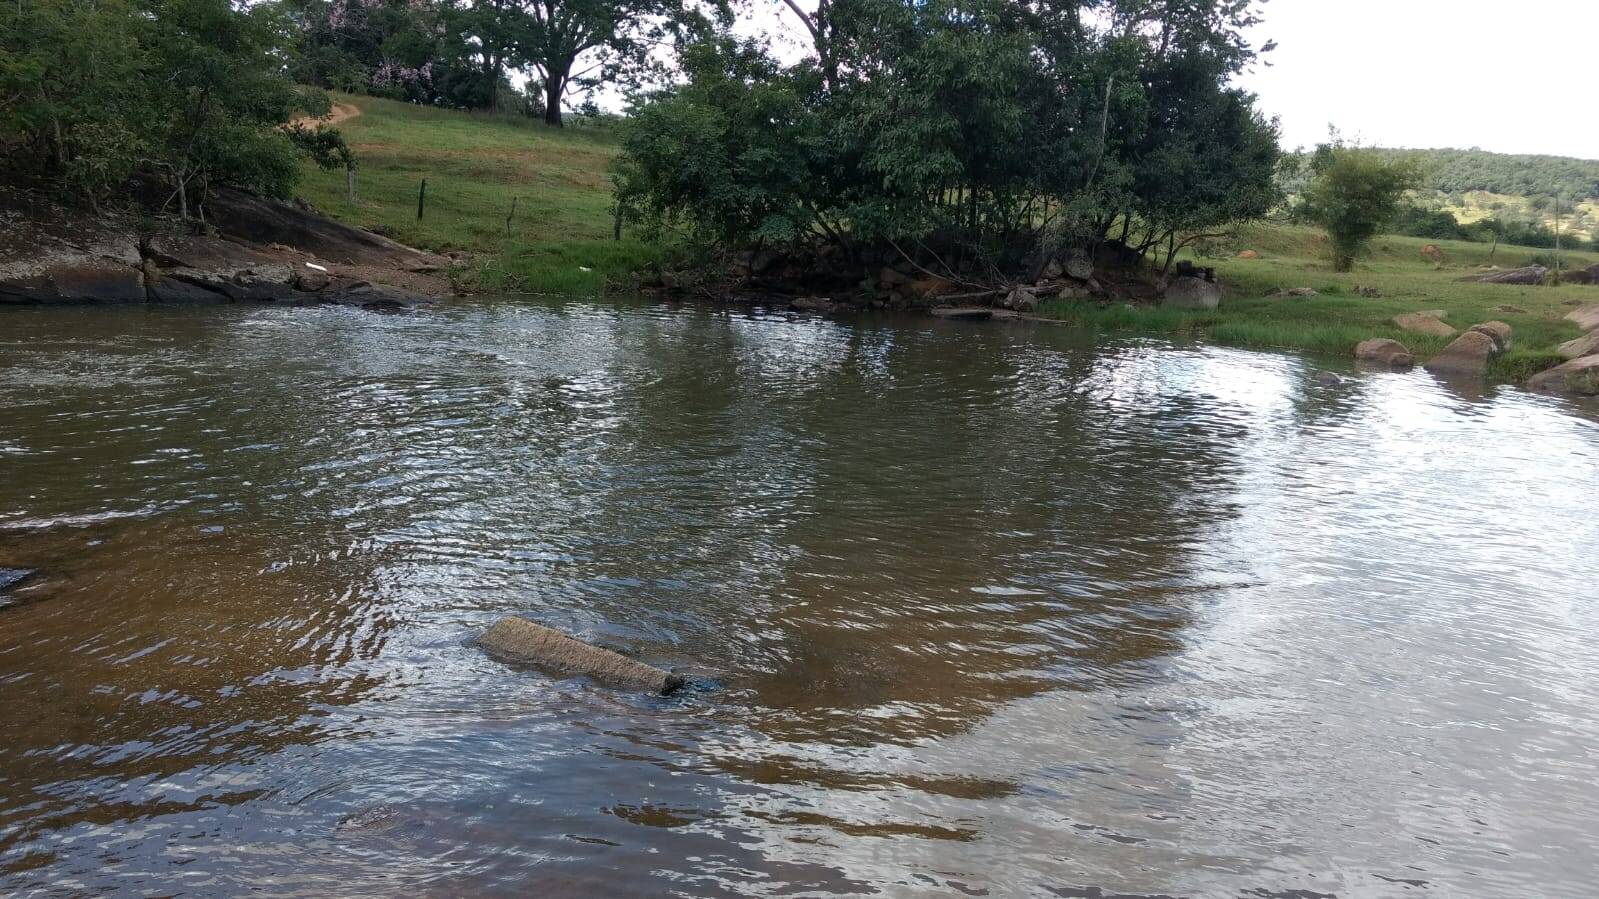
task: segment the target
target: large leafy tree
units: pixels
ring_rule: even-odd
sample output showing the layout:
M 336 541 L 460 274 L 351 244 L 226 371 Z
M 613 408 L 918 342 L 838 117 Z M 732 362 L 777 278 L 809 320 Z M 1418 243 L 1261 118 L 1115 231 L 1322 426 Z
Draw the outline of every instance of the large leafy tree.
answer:
M 274 6 L 237 6 L 226 0 L 21 0 L 4 14 L 10 25 L 0 34 L 0 136 L 11 177 L 37 177 L 92 203 L 119 187 L 136 171 L 159 176 L 171 187 L 170 204 L 187 215 L 208 183 L 223 180 L 279 196 L 289 191 L 298 169 L 295 144 L 280 126 L 309 99 L 284 73 L 282 48 L 289 44 L 288 23 Z
M 1226 83 L 1254 57 L 1240 34 L 1254 19 L 1248 3 L 1220 0 L 830 0 L 810 10 L 795 0 L 791 5 L 815 51 L 809 59 L 784 67 L 749 46 L 723 39 L 695 52 L 683 83 L 656 93 L 629 130 L 618 174 L 618 203 L 646 223 L 683 225 L 728 247 L 787 236 L 795 242 L 830 243 L 859 256 L 890 249 L 923 265 L 1003 277 L 1030 259 L 1037 264 L 1067 244 L 1087 247 L 1117 238 L 1137 253 L 1161 252 L 1166 260 L 1187 240 L 1208 230 L 1263 214 L 1272 203 L 1277 152 L 1275 127 L 1254 111 L 1252 98 Z M 708 128 L 718 153 L 697 151 Z

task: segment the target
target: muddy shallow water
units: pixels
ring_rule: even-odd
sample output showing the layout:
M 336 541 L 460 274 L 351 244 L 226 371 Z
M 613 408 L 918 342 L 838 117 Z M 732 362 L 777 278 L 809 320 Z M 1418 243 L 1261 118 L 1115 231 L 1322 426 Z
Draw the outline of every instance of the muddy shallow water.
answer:
M 1324 388 L 1301 357 L 1088 336 L 1050 326 L 804 318 L 634 305 L 480 303 L 397 317 L 329 309 L 8 310 L 0 313 L 0 566 L 39 570 L 0 599 L 0 893 L 219 895 L 798 895 L 1591 896 L 1599 818 L 1599 428 L 1592 408 L 1505 388 L 1460 389 L 1419 374 L 1364 375 Z M 668 699 L 631 695 L 499 664 L 468 644 L 471 634 L 513 612 L 690 673 L 695 686 Z

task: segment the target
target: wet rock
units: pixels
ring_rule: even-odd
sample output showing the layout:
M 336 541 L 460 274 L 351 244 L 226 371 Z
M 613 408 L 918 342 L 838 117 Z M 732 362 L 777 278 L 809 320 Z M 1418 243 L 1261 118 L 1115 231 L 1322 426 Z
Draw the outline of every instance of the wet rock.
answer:
M 1313 380 L 1317 385 L 1326 387 L 1337 386 L 1343 383 L 1343 378 L 1331 371 L 1320 371 L 1314 376 Z
M 1162 297 L 1162 305 L 1182 309 L 1213 310 L 1218 307 L 1221 297 L 1220 284 L 1197 277 L 1178 277 L 1171 282 Z
M 1591 396 L 1599 394 L 1599 355 L 1590 355 L 1566 362 L 1533 376 L 1527 383 L 1528 389 L 1557 393 L 1568 393 Z
M 1599 328 L 1599 304 L 1589 304 L 1576 309 L 1566 314 L 1564 318 L 1577 324 L 1582 330 L 1587 331 Z
M 929 310 L 933 315 L 941 318 L 959 320 L 986 320 L 992 318 L 994 314 L 994 310 L 984 307 L 939 307 Z
M 31 569 L 7 568 L 0 568 L 0 592 L 3 592 L 34 575 L 35 571 Z
M 0 303 L 143 303 L 148 297 L 143 274 L 140 269 L 114 260 L 82 257 L 77 259 L 66 259 L 41 266 L 37 272 L 25 277 L 0 280 Z
M 1443 322 L 1436 316 L 1424 312 L 1400 314 L 1392 319 L 1393 323 L 1402 330 L 1442 337 L 1450 337 L 1456 334 L 1458 330 Z
M 1512 341 L 1512 329 L 1510 325 L 1501 321 L 1494 320 L 1473 325 L 1468 330 L 1487 334 L 1494 340 L 1498 352 L 1502 353 L 1510 349 Z
M 1428 371 L 1441 374 L 1481 374 L 1486 371 L 1489 361 L 1500 353 L 1499 346 L 1492 335 L 1476 330 L 1469 330 L 1462 333 L 1441 352 L 1425 364 Z
M 1411 368 L 1414 364 L 1414 356 L 1405 345 L 1398 341 L 1386 338 L 1374 338 L 1358 343 L 1355 349 L 1355 356 L 1357 360 L 1381 365 L 1392 368 Z
M 1557 352 L 1568 359 L 1574 359 L 1599 353 L 1599 330 L 1595 330 L 1583 336 L 1560 344 L 1557 348 Z
M 478 644 L 491 653 L 506 659 L 567 673 L 583 674 L 607 685 L 656 693 L 668 693 L 683 685 L 683 679 L 679 676 L 574 639 L 562 633 L 519 617 L 512 616 L 500 620 L 478 638 Z

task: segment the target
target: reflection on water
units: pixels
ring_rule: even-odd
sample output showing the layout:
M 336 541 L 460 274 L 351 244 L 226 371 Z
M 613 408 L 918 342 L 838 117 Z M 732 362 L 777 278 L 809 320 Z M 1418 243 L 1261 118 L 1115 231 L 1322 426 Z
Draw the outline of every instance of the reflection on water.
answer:
M 369 895 L 951 894 L 998 895 L 1588 895 L 1599 701 L 1598 574 L 1599 433 L 1590 410 L 1506 389 L 1472 393 L 1417 375 L 1368 375 L 1325 389 L 1295 356 L 1093 340 L 1065 329 L 874 320 L 851 323 L 651 307 L 485 303 L 396 318 L 329 310 L 10 310 L 0 323 L 0 566 L 40 570 L 0 600 L 0 892 Z M 705 688 L 667 699 L 632 696 L 499 666 L 465 641 L 504 613 L 518 613 L 698 674 Z

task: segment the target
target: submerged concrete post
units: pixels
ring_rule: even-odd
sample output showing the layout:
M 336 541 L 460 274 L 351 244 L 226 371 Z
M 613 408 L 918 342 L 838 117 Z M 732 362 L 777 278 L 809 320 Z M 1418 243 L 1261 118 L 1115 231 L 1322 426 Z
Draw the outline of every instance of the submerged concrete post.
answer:
M 479 645 L 492 654 L 511 660 L 566 672 L 584 674 L 611 686 L 663 694 L 671 692 L 685 683 L 681 677 L 610 651 L 584 643 L 557 631 L 516 616 L 509 616 L 498 621 L 478 638 Z

